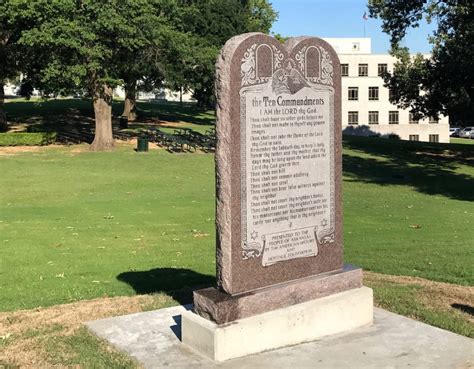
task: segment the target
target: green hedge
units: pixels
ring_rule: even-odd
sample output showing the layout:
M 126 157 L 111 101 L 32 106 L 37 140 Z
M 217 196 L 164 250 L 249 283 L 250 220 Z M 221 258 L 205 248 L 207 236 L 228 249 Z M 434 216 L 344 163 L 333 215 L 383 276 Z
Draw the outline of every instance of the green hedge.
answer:
M 36 133 L 0 133 L 0 146 L 35 146 L 46 145 L 54 143 L 56 139 L 56 132 L 38 132 Z

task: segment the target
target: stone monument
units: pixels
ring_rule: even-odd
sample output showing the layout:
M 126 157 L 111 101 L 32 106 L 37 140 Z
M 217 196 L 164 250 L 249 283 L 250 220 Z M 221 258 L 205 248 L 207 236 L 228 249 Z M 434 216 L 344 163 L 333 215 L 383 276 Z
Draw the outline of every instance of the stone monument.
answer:
M 221 51 L 217 64 L 217 139 L 216 162 L 217 194 L 217 287 L 194 291 L 194 310 L 182 315 L 182 342 L 218 362 L 228 359 L 317 339 L 326 335 L 339 333 L 372 323 L 373 311 L 372 291 L 362 285 L 362 270 L 343 264 L 342 204 L 341 91 L 340 65 L 337 55 L 330 45 L 321 39 L 310 37 L 293 38 L 282 44 L 274 38 L 258 33 L 250 33 L 231 38 Z

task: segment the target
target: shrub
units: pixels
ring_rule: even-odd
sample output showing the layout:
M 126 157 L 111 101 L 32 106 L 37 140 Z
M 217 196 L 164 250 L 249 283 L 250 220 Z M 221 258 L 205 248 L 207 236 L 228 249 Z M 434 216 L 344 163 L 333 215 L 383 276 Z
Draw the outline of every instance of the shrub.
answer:
M 35 146 L 48 145 L 54 143 L 56 139 L 56 132 L 38 132 L 34 133 L 0 133 L 0 146 Z

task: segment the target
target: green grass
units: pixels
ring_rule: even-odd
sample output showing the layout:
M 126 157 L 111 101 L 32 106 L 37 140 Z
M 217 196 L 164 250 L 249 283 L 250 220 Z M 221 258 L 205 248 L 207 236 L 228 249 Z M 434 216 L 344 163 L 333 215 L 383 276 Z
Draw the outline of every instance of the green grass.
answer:
M 215 270 L 214 189 L 214 157 L 208 154 L 171 154 L 163 150 L 154 150 L 146 154 L 136 154 L 131 146 L 119 146 L 115 152 L 101 153 L 77 152 L 77 147 L 50 148 L 0 157 L 0 252 L 0 311 L 25 309 L 99 297 L 163 292 L 176 296 L 177 301 L 184 301 L 191 287 L 213 283 Z M 474 178 L 473 151 L 470 145 L 430 144 L 351 137 L 344 140 L 344 216 L 345 260 L 376 272 L 399 275 L 409 275 L 465 285 L 473 285 L 474 235 Z M 173 115 L 193 127 L 208 129 L 213 115 L 190 106 L 141 103 L 140 107 L 147 115 Z M 39 105 L 20 101 L 8 104 L 10 116 L 21 121 L 15 114 L 21 110 L 47 119 L 51 110 L 60 115 L 68 105 L 63 101 L 48 101 Z M 89 111 L 83 100 L 71 100 L 80 115 Z M 25 108 L 17 109 L 17 103 Z
M 211 283 L 215 272 L 214 189 L 214 164 L 212 154 L 170 154 L 160 149 L 144 154 L 136 154 L 130 146 L 121 146 L 113 153 L 74 153 L 71 148 L 51 148 L 38 152 L 0 157 L 1 176 L 0 213 L 0 245 L 2 252 L 0 263 L 0 310 L 8 310 L 45 306 L 107 295 L 111 296 L 177 290 L 199 284 Z M 473 224 L 474 204 L 472 196 L 474 167 L 452 160 L 445 164 L 437 157 L 415 154 L 421 150 L 436 152 L 430 145 L 371 140 L 351 139 L 345 141 L 344 213 L 346 261 L 377 272 L 392 274 L 411 275 L 466 285 L 473 282 L 472 270 L 474 229 Z
M 47 335 L 42 343 L 46 352 L 48 362 L 53 366 L 57 365 L 70 367 L 116 369 L 127 369 L 138 368 L 138 364 L 126 355 L 117 351 L 113 351 L 108 348 L 106 343 L 98 339 L 94 336 L 84 327 L 77 331 L 72 335 L 65 336 L 57 335 Z
M 344 144 L 344 216 L 345 254 L 346 260 L 372 271 L 389 274 L 416 276 L 434 280 L 467 285 L 473 285 L 474 237 L 474 152 L 471 147 L 464 145 L 417 143 L 353 137 L 346 137 Z
M 40 153 L 28 153 L 0 158 L 2 174 L 0 181 L 3 190 L 0 196 L 0 245 L 2 252 L 0 263 L 0 310 L 8 310 L 44 306 L 107 295 L 112 296 L 176 289 L 211 281 L 214 270 L 214 185 L 213 158 L 209 155 L 173 155 L 161 150 L 138 155 L 128 146 L 111 153 L 84 153 L 72 155 L 70 149 L 49 149 Z
M 456 138 L 450 138 L 450 142 L 456 144 L 463 144 L 474 145 L 474 139 Z
M 425 323 L 469 337 L 474 338 L 474 327 L 467 317 L 467 315 L 452 309 L 442 309 L 423 302 L 435 298 L 430 291 L 426 291 L 424 287 L 420 285 L 406 285 L 390 282 L 382 282 L 365 281 L 366 284 L 374 290 L 374 299 L 379 306 L 401 315 L 407 316 Z

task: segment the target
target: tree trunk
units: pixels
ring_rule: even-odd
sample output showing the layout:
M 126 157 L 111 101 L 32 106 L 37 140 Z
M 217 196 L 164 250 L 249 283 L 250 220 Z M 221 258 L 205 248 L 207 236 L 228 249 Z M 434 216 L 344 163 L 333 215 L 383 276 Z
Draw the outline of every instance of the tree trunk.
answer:
M 5 98 L 4 83 L 0 81 L 0 132 L 4 132 L 7 131 L 8 127 L 6 114 L 5 107 Z
M 180 90 L 180 104 L 182 107 L 183 103 L 183 88 L 181 85 Z
M 137 93 L 136 88 L 137 83 L 138 82 L 135 81 L 128 83 L 125 84 L 125 97 L 124 110 L 122 114 L 122 116 L 126 116 L 127 117 L 129 121 L 134 121 L 137 119 L 136 96 Z
M 90 147 L 91 151 L 104 151 L 113 149 L 114 143 L 112 129 L 112 102 L 113 92 L 112 88 L 107 85 L 103 85 L 99 90 L 94 92 L 93 97 L 93 104 L 95 116 L 95 135 L 94 140 Z

